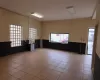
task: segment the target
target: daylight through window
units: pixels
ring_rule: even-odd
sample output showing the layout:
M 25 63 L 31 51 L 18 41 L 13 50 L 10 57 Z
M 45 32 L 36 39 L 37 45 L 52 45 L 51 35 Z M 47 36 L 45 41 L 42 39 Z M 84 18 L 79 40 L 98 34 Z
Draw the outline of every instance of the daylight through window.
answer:
M 37 29 L 33 28 L 29 28 L 29 38 L 30 42 L 28 43 L 34 43 L 37 36 Z
M 10 35 L 11 47 L 21 46 L 22 33 L 22 27 L 20 26 L 14 25 L 10 25 Z
M 51 33 L 50 36 L 50 42 L 51 42 L 64 43 L 68 43 L 69 35 L 70 34 L 59 34 Z

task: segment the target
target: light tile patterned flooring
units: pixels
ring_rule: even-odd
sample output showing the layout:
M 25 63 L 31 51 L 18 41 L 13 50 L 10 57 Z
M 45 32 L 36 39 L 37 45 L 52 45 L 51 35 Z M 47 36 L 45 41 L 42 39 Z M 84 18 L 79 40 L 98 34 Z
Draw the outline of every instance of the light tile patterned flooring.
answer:
M 0 57 L 0 80 L 92 80 L 91 63 L 91 56 L 89 55 L 81 55 L 74 53 L 61 51 L 49 49 L 38 49 L 33 52 L 25 52 L 12 55 L 11 55 L 4 57 Z

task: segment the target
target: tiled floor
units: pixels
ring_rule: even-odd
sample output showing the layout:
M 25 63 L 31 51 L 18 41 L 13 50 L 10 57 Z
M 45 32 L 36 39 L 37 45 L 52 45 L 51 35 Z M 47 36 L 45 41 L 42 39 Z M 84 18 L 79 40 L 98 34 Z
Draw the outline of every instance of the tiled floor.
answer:
M 0 57 L 0 80 L 92 80 L 91 65 L 91 56 L 89 55 L 81 55 L 74 53 L 60 51 L 48 49 L 38 49 L 33 52 L 27 52 L 11 55 L 4 57 Z
M 88 54 L 91 55 L 92 55 L 93 47 L 93 42 L 88 42 Z

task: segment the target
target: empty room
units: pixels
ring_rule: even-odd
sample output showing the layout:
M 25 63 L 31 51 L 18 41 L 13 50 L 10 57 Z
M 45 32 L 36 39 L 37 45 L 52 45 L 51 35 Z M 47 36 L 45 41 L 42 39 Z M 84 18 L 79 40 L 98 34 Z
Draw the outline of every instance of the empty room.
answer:
M 0 0 L 0 80 L 100 80 L 100 1 L 98 0 Z

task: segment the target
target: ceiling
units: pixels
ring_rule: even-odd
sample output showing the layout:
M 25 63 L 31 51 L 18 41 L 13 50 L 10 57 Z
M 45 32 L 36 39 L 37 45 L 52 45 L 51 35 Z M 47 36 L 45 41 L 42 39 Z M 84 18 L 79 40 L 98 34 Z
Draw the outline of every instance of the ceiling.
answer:
M 92 15 L 96 5 L 96 0 L 0 0 L 0 6 L 2 7 L 10 10 L 21 14 L 24 15 L 31 16 L 32 11 L 33 12 L 37 12 L 45 16 L 44 17 L 44 18 L 40 20 L 46 21 L 49 20 L 61 20 L 68 19 L 79 18 L 92 17 Z M 67 7 L 69 6 L 74 6 L 75 12 L 75 14 L 71 14 L 66 10 L 66 6 Z

